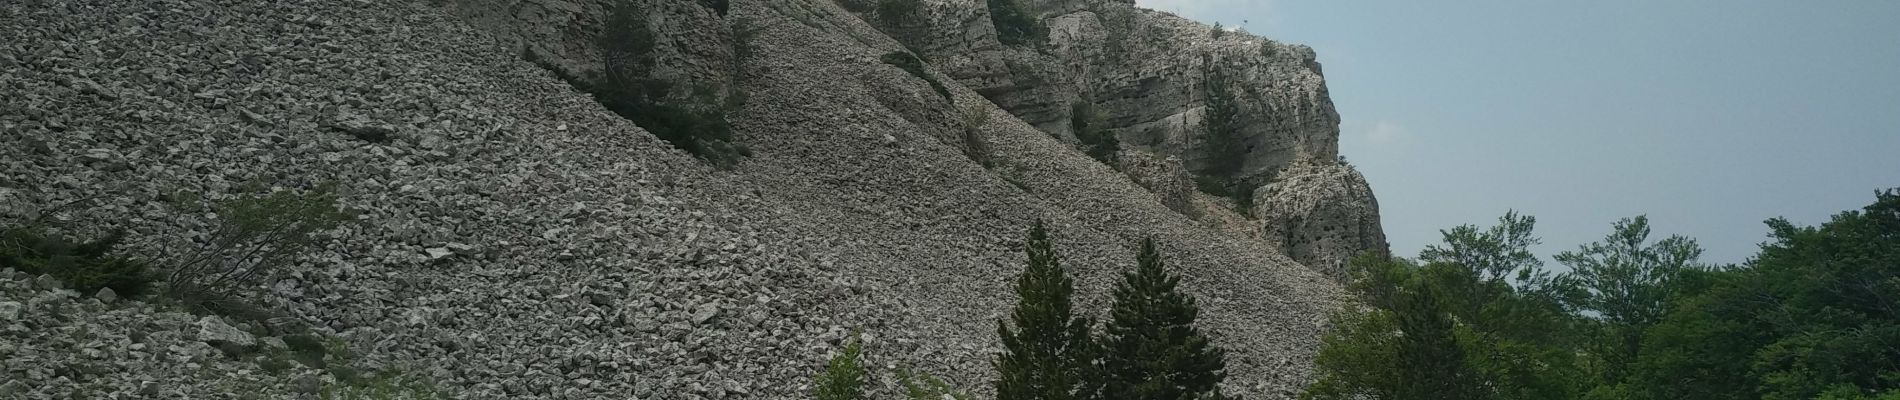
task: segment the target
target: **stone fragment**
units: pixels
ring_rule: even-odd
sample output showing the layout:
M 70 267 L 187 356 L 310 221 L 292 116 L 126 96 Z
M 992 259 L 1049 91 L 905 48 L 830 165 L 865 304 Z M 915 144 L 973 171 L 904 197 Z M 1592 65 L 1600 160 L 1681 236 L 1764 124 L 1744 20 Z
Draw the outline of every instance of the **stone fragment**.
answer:
M 0 302 L 0 323 L 12 322 L 18 320 L 21 316 L 24 307 L 20 302 L 7 301 L 5 302 Z
M 216 316 L 206 316 L 197 321 L 197 339 L 206 343 L 214 345 L 228 344 L 246 347 L 255 345 L 255 338 L 250 334 L 227 324 L 220 318 Z
M 44 290 L 53 290 L 63 288 L 62 284 L 58 279 L 46 274 L 41 274 L 36 277 L 34 281 L 34 287 Z
M 357 118 L 341 118 L 331 124 L 332 129 L 338 130 L 358 139 L 372 143 L 383 144 L 389 143 L 394 139 L 396 132 L 394 127 L 387 125 L 374 123 Z
M 114 290 L 108 287 L 106 288 L 102 288 L 96 293 L 94 297 L 101 302 L 110 303 L 118 299 L 118 296 Z

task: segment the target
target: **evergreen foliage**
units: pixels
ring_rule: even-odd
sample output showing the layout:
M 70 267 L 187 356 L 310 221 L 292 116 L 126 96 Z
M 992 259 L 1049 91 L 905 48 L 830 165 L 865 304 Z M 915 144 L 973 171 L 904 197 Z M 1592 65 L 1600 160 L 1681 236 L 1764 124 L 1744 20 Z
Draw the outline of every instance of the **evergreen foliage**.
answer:
M 315 234 L 332 229 L 351 219 L 353 215 L 337 208 L 334 190 L 326 185 L 309 192 L 280 191 L 263 195 L 245 195 L 218 205 L 219 227 L 204 246 L 174 262 L 167 280 L 168 294 L 191 303 L 203 303 L 229 298 L 277 276 L 317 241 Z
M 908 32 L 920 22 L 920 0 L 877 0 L 877 16 L 898 32 Z
M 1102 339 L 1103 398 L 1157 400 L 1193 399 L 1220 397 L 1217 386 L 1226 377 L 1223 353 L 1193 324 L 1200 311 L 1194 298 L 1178 290 L 1179 278 L 1166 271 L 1151 238 L 1141 243 L 1136 270 L 1124 274 L 1124 280 L 1114 289 L 1111 319 L 1106 325 Z
M 1205 130 L 1200 143 L 1200 153 L 1206 155 L 1196 173 L 1196 183 L 1200 190 L 1207 193 L 1232 198 L 1244 211 L 1251 208 L 1253 186 L 1239 179 L 1250 150 L 1244 142 L 1241 120 L 1242 112 L 1239 102 L 1233 94 L 1233 83 L 1223 70 L 1210 68 L 1206 71 L 1203 96 L 1204 114 L 1203 126 Z
M 650 76 L 655 64 L 654 53 L 658 40 L 648 21 L 646 8 L 636 1 L 623 1 L 612 11 L 600 40 L 606 67 L 603 81 L 591 86 L 575 77 L 562 76 L 572 85 L 591 94 L 603 106 L 674 146 L 722 168 L 732 166 L 750 151 L 732 141 L 730 125 L 724 113 L 734 104 L 718 104 L 713 95 L 700 89 L 684 97 L 684 101 L 668 100 L 674 89 L 672 84 Z
M 989 123 L 991 116 L 989 110 L 981 104 L 972 104 L 964 107 L 960 110 L 963 127 L 959 132 L 962 152 L 970 159 L 988 169 L 994 168 L 995 164 L 990 147 L 984 138 L 982 129 Z M 1024 187 L 1019 182 L 1014 182 L 1018 187 Z M 1012 178 L 1008 175 L 1004 176 L 1006 180 Z
M 1118 155 L 1121 149 L 1119 140 L 1116 135 L 1106 130 L 1104 125 L 1103 116 L 1094 110 L 1092 103 L 1087 101 L 1077 101 L 1072 104 L 1071 113 L 1072 130 L 1087 155 L 1109 166 L 1118 166 Z
M 884 63 L 895 66 L 928 83 L 935 92 L 946 99 L 950 99 L 951 95 L 946 87 L 938 80 L 924 69 L 923 62 L 915 56 L 906 52 L 899 51 L 885 54 L 880 58 Z
M 898 370 L 897 373 L 900 385 L 903 387 L 906 398 L 913 400 L 967 400 L 971 398 L 968 394 L 957 391 L 941 380 L 927 374 L 913 373 L 907 370 Z
M 712 10 L 720 16 L 724 16 L 728 14 L 730 10 L 730 0 L 697 0 L 699 4 Z
M 1000 42 L 1005 45 L 1015 46 L 1039 41 L 1046 35 L 1045 28 L 1040 25 L 1039 19 L 1024 7 L 1019 0 L 986 0 L 987 7 L 990 13 L 991 20 L 995 28 Z
M 1016 281 L 1015 290 L 1020 298 L 1011 316 L 1011 323 L 998 322 L 998 331 L 1006 351 L 994 362 L 999 376 L 995 384 L 998 400 L 1061 400 L 1094 398 L 1096 348 L 1090 336 L 1091 322 L 1072 313 L 1073 282 L 1061 265 L 1043 222 L 1038 219 L 1030 230 L 1026 244 L 1027 265 Z
M 0 268 L 10 268 L 30 274 L 47 274 L 62 281 L 71 288 L 82 293 L 93 293 L 105 288 L 111 288 L 114 293 L 126 297 L 136 296 L 144 292 L 151 277 L 147 272 L 147 263 L 139 259 L 113 256 L 108 253 L 124 238 L 123 232 L 113 232 L 96 239 L 76 242 L 36 226 L 21 226 L 0 231 Z
M 833 356 L 822 374 L 816 380 L 813 396 L 816 400 L 859 400 L 864 398 L 865 372 L 860 360 L 862 351 L 860 339 L 854 334 L 842 352 Z

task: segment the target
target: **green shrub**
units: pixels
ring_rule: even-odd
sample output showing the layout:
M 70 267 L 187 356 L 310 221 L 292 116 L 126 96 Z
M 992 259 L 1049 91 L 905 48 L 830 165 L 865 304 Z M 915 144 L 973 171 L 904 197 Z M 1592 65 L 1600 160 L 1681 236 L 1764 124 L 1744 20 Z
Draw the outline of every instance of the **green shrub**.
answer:
M 987 109 L 978 105 L 972 105 L 962 109 L 963 129 L 960 129 L 961 149 L 967 157 L 983 166 L 987 169 L 995 167 L 991 149 L 982 136 L 982 128 L 990 121 L 990 115 Z
M 1107 132 L 1103 124 L 1103 116 L 1094 110 L 1092 103 L 1085 101 L 1078 101 L 1072 104 L 1071 117 L 1072 129 L 1076 137 L 1081 144 L 1085 153 L 1103 163 L 1113 167 L 1119 166 L 1117 158 L 1120 151 L 1120 141 L 1113 133 Z
M 926 71 L 922 61 L 910 53 L 898 51 L 885 54 L 880 58 L 884 63 L 895 66 L 927 82 L 935 92 L 947 99 L 951 98 L 949 91 L 942 83 Z
M 967 400 L 971 398 L 968 394 L 953 389 L 946 383 L 939 379 L 924 373 L 915 373 L 901 369 L 896 372 L 900 383 L 904 389 L 905 397 L 911 400 L 942 400 L 946 398 L 957 400 Z
M 604 107 L 639 126 L 675 147 L 722 168 L 732 166 L 750 151 L 732 141 L 725 108 L 701 89 L 678 105 L 666 101 L 674 88 L 671 83 L 650 77 L 655 63 L 653 54 L 657 44 L 656 35 L 647 20 L 645 7 L 630 1 L 618 5 L 610 17 L 600 41 L 606 66 L 603 79 L 596 85 L 569 75 L 560 76 L 578 89 L 589 93 Z
M 829 362 L 823 374 L 816 378 L 814 397 L 819 400 L 856 400 L 864 398 L 863 388 L 865 372 L 860 360 L 861 354 L 861 342 L 855 333 L 841 353 L 834 356 Z
M 30 274 L 47 274 L 59 279 L 75 290 L 90 294 L 106 287 L 123 297 L 136 296 L 144 292 L 151 278 L 147 271 L 147 263 L 138 259 L 112 256 L 108 254 L 124 237 L 122 232 L 115 232 L 94 240 L 79 242 L 46 231 L 42 228 L 29 226 L 0 230 L 0 267 L 11 268 Z
M 1200 144 L 1200 151 L 1205 156 L 1203 164 L 1196 172 L 1196 186 L 1206 193 L 1232 198 L 1243 213 L 1251 209 L 1252 195 L 1255 185 L 1240 179 L 1250 149 L 1244 142 L 1241 121 L 1243 111 L 1233 92 L 1234 84 L 1225 73 L 1216 69 L 1210 69 L 1206 74 L 1204 98 L 1205 116 L 1203 123 L 1205 131 Z
M 335 195 L 328 184 L 307 193 L 281 191 L 265 195 L 246 195 L 217 205 L 221 223 L 203 247 L 175 261 L 172 272 L 167 278 L 168 294 L 189 304 L 201 306 L 234 296 L 243 290 L 253 287 L 280 272 L 314 243 L 314 234 L 334 228 L 352 217 L 337 207 Z
M 1037 17 L 1033 15 L 1017 0 L 986 0 L 987 6 L 999 40 L 1003 44 L 1012 46 L 1025 44 L 1040 40 L 1046 34 Z
M 730 5 L 729 0 L 698 0 L 699 4 L 714 11 L 721 16 L 726 16 L 730 10 Z
M 907 30 L 913 27 L 919 20 L 920 0 L 878 0 L 877 7 L 877 14 L 879 18 L 887 22 L 893 28 Z

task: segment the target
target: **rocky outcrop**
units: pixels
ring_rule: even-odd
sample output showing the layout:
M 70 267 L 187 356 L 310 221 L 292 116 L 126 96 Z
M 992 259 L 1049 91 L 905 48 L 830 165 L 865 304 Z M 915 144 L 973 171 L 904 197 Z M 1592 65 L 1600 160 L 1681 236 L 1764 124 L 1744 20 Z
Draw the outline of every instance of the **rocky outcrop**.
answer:
M 1199 148 L 1206 95 L 1232 95 L 1241 108 L 1242 145 L 1247 148 L 1246 163 L 1236 178 L 1258 182 L 1267 174 L 1301 159 L 1329 160 L 1336 157 L 1339 118 L 1330 100 L 1314 51 L 1306 46 L 1284 44 L 1242 32 L 1217 31 L 1208 26 L 1166 13 L 1133 7 L 1132 2 L 1115 0 L 1044 0 L 1022 1 L 1047 27 L 1047 39 L 1019 46 L 1006 46 L 998 41 L 984 0 L 924 1 L 914 17 L 897 18 L 865 5 L 863 15 L 948 74 L 1030 124 L 1057 136 L 1069 136 L 1070 104 L 1083 100 L 1106 116 L 1106 126 L 1128 147 L 1181 158 L 1191 170 L 1198 170 L 1204 155 Z M 1231 87 L 1207 88 L 1209 74 L 1230 76 Z
M 1256 191 L 1254 195 L 1255 215 L 1264 225 L 1262 238 L 1277 242 L 1288 256 L 1314 269 L 1343 279 L 1345 263 L 1362 252 L 1371 251 L 1385 254 L 1389 249 L 1380 223 L 1377 202 L 1363 176 L 1347 164 L 1301 164 L 1284 169 L 1277 178 Z
M 1123 151 L 1116 159 L 1119 164 L 1119 169 L 1129 176 L 1135 183 L 1157 195 L 1163 204 L 1172 209 L 1190 215 L 1196 212 L 1191 201 L 1196 190 L 1192 178 L 1192 174 L 1187 171 L 1178 157 L 1161 157 L 1149 152 L 1137 151 Z

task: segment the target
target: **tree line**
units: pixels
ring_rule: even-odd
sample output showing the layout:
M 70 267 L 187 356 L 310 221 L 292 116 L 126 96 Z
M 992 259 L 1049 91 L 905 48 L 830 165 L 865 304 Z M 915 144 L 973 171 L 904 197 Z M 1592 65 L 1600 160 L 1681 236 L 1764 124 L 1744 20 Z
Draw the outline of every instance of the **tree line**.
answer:
M 1528 249 L 1537 243 L 1533 218 L 1508 212 L 1493 228 L 1463 226 L 1442 232 L 1443 241 L 1424 250 L 1414 259 L 1361 256 L 1351 264 L 1350 286 L 1361 302 L 1338 312 L 1317 358 L 1316 379 L 1301 396 L 1305 399 L 1851 399 L 1900 400 L 1900 191 L 1877 192 L 1874 204 L 1838 214 L 1819 226 L 1799 226 L 1780 218 L 1766 221 L 1770 238 L 1753 257 L 1738 265 L 1711 265 L 1701 261 L 1702 248 L 1692 239 L 1675 235 L 1653 241 L 1646 217 L 1619 220 L 1604 239 L 1552 257 L 1570 269 L 1559 274 L 1550 270 Z

